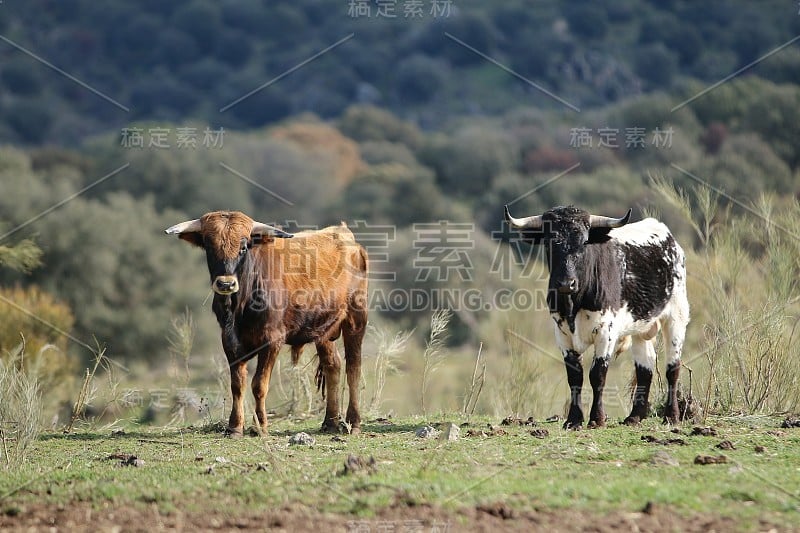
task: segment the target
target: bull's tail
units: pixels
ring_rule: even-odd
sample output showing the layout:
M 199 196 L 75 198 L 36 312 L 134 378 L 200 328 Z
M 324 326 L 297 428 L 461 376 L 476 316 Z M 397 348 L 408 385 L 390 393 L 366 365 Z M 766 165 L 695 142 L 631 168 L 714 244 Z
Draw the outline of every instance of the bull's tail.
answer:
M 292 365 L 294 368 L 298 364 L 303 351 L 304 345 L 291 346 L 291 357 Z
M 324 401 L 326 395 L 325 378 L 325 374 L 323 370 L 321 360 L 317 368 L 316 373 L 315 380 L 318 392 L 320 392 Z

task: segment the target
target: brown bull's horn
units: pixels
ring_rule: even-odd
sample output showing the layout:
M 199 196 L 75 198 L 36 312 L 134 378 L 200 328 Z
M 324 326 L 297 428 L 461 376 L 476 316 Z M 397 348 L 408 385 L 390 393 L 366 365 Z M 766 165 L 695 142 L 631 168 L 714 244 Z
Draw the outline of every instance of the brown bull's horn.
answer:
M 629 209 L 626 215 L 620 218 L 607 217 L 603 216 L 591 215 L 589 221 L 590 228 L 617 228 L 623 226 L 628 223 L 633 209 Z
M 170 235 L 187 233 L 192 232 L 201 232 L 201 223 L 199 219 L 194 219 L 177 224 L 166 229 L 165 233 Z
M 251 231 L 251 235 L 270 235 L 279 238 L 291 238 L 295 235 L 286 232 L 278 228 L 259 222 L 255 222 Z
M 537 215 L 521 218 L 515 218 L 511 216 L 507 204 L 504 208 L 505 214 L 505 219 L 513 229 L 541 229 L 543 224 L 541 215 Z

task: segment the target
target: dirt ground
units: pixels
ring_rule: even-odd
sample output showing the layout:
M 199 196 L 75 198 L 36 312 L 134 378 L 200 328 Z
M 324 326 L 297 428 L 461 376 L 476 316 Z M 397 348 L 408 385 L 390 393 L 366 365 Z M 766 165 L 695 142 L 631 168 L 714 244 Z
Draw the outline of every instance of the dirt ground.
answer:
M 297 506 L 259 512 L 236 517 L 220 513 L 185 514 L 179 511 L 166 515 L 160 514 L 155 506 L 148 508 L 116 507 L 109 505 L 98 510 L 89 504 L 78 503 L 64 507 L 30 507 L 6 510 L 0 517 L 0 529 L 7 531 L 219 531 L 237 530 L 312 531 L 358 533 L 380 532 L 385 533 L 438 533 L 466 531 L 490 532 L 505 531 L 589 531 L 598 532 L 733 531 L 742 528 L 731 520 L 710 515 L 683 517 L 657 505 L 649 505 L 640 512 L 625 513 L 617 512 L 607 515 L 567 511 L 517 511 L 502 503 L 451 511 L 425 505 L 411 506 L 399 505 L 381 510 L 375 517 L 365 518 L 343 515 L 320 514 L 308 507 Z M 756 528 L 762 531 L 779 530 L 768 523 L 762 523 Z

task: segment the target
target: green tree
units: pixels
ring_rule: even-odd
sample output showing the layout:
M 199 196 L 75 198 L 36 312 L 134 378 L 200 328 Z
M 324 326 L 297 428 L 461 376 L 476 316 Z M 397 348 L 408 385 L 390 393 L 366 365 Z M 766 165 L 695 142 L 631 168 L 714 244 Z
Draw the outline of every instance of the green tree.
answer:
M 605 36 L 609 26 L 608 21 L 608 15 L 606 10 L 602 5 L 586 2 L 572 2 L 567 4 L 564 13 L 569 25 L 571 31 L 578 36 L 591 39 L 601 39 Z
M 669 88 L 678 69 L 678 61 L 674 53 L 669 50 L 662 43 L 648 44 L 637 49 L 634 53 L 634 66 L 636 73 L 644 79 L 650 89 L 664 90 Z
M 417 148 L 422 140 L 422 135 L 419 129 L 410 123 L 403 121 L 394 115 L 390 111 L 372 106 L 352 106 L 346 110 L 338 122 L 338 126 L 345 135 L 357 141 L 387 141 L 401 143 L 413 149 Z
M 450 203 L 437 189 L 432 171 L 423 167 L 408 167 L 398 163 L 387 163 L 373 166 L 352 182 L 344 191 L 340 199 L 331 206 L 332 218 L 339 212 L 349 220 L 363 220 L 373 224 L 389 224 L 403 227 L 418 222 L 429 222 L 449 217 Z
M 93 336 L 109 347 L 109 353 L 130 359 L 155 359 L 166 354 L 165 337 L 170 328 L 170 318 L 188 308 L 198 315 L 206 316 L 200 309 L 206 294 L 208 279 L 202 254 L 163 234 L 165 228 L 189 217 L 177 211 L 157 212 L 151 198 L 139 201 L 124 193 L 112 193 L 103 200 L 76 199 L 36 224 L 41 236 L 45 267 L 32 273 L 32 280 L 48 292 L 68 302 L 77 312 L 75 319 L 75 335 L 86 342 Z
M 0 70 L 0 79 L 5 87 L 12 93 L 20 95 L 37 95 L 41 90 L 42 85 L 40 72 L 32 63 L 32 59 L 27 57 L 17 57 L 5 62 Z
M 800 166 L 800 132 L 800 88 L 791 85 L 777 86 L 770 84 L 760 93 L 758 98 L 753 100 L 743 119 L 743 127 L 747 130 L 751 130 L 759 134 L 772 148 L 776 153 L 794 169 Z
M 396 89 L 402 101 L 411 103 L 428 101 L 441 89 L 445 82 L 448 69 L 446 64 L 423 55 L 414 55 L 402 61 L 398 66 L 396 84 Z
M 515 139 L 507 133 L 497 128 L 474 125 L 459 130 L 453 135 L 445 139 L 432 141 L 420 154 L 421 161 L 435 170 L 440 187 L 449 194 L 472 197 L 479 195 L 491 186 L 492 179 L 502 173 L 517 169 L 520 165 L 520 151 Z
M 172 15 L 172 22 L 175 27 L 185 32 L 193 38 L 196 45 L 202 53 L 207 53 L 212 51 L 218 39 L 221 24 L 219 8 L 217 3 L 203 0 L 194 0 L 187 3 L 182 3 Z
M 5 117 L 9 125 L 14 129 L 20 140 L 24 143 L 28 143 L 35 144 L 43 141 L 53 120 L 53 114 L 49 106 L 45 101 L 37 99 L 19 99 L 10 107 L 6 110 Z

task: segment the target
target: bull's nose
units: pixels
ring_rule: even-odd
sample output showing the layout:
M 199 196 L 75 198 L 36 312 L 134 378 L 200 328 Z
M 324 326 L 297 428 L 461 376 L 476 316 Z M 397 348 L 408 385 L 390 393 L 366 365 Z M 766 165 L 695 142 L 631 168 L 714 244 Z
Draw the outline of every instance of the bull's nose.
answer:
M 578 288 L 578 282 L 576 278 L 571 277 L 560 281 L 559 283 L 558 290 L 561 293 L 573 293 L 577 292 Z
M 218 292 L 223 293 L 227 293 L 236 292 L 238 289 L 238 282 L 234 279 L 217 278 L 214 283 L 214 289 Z

